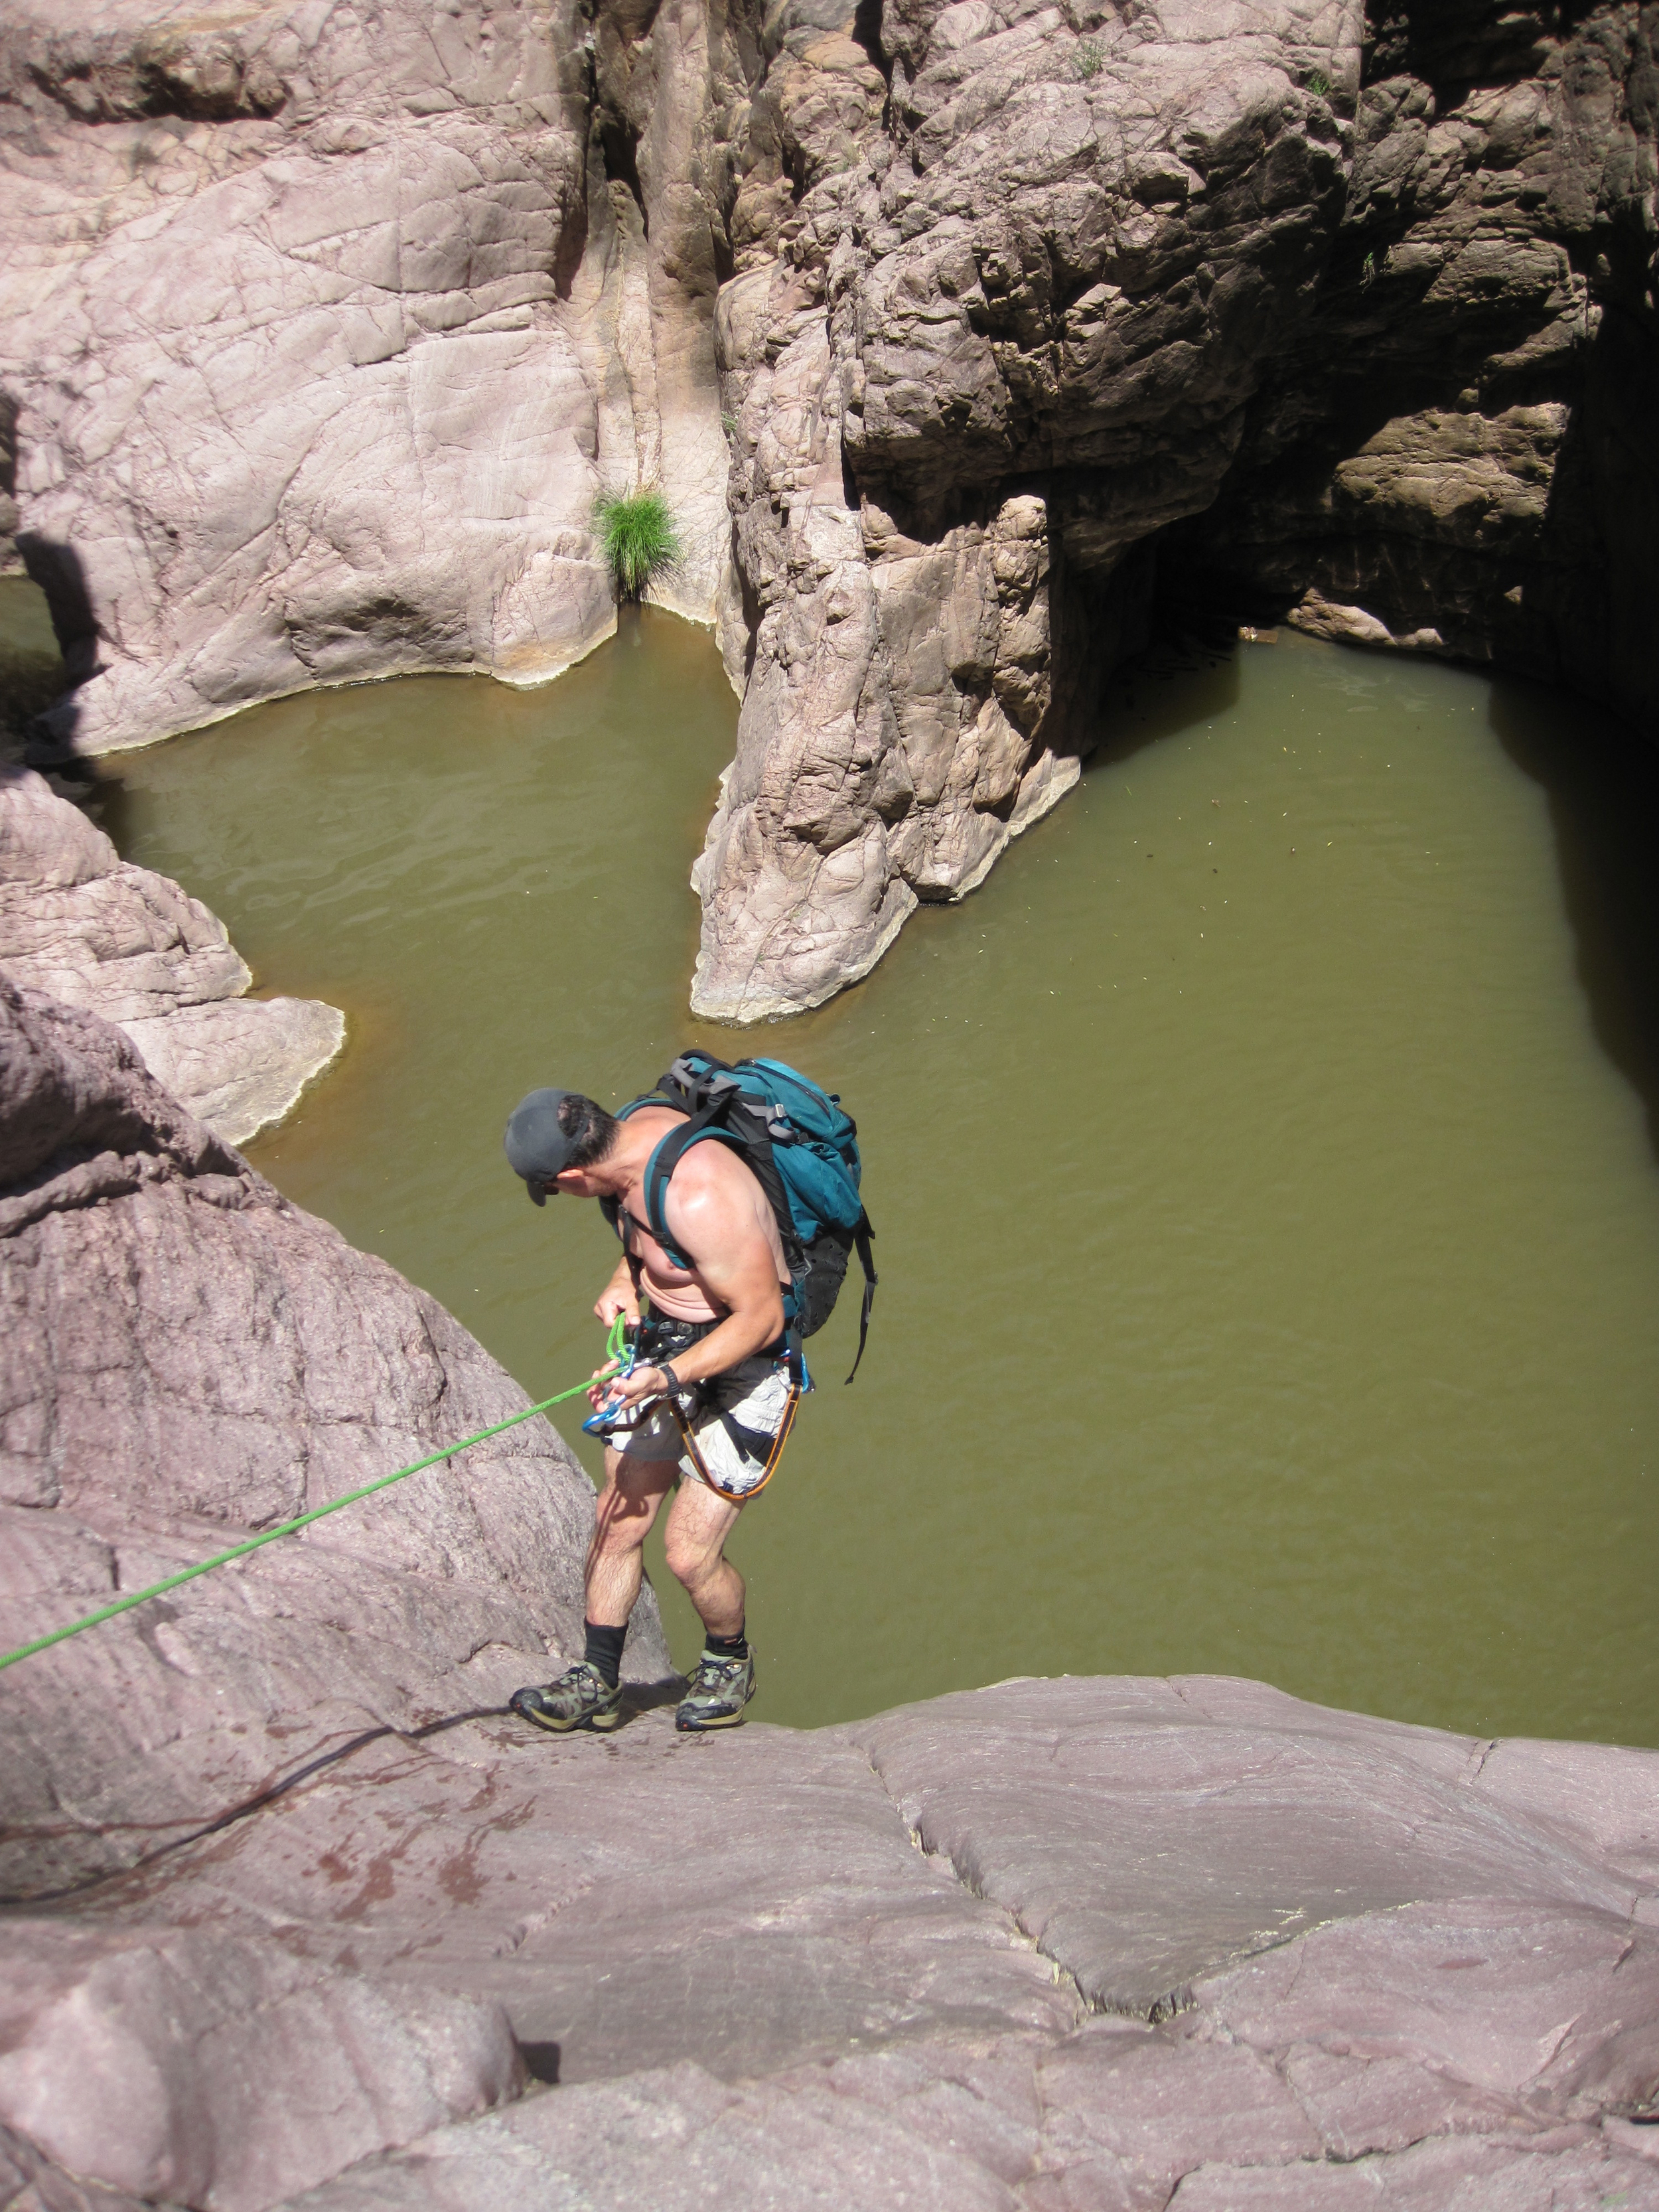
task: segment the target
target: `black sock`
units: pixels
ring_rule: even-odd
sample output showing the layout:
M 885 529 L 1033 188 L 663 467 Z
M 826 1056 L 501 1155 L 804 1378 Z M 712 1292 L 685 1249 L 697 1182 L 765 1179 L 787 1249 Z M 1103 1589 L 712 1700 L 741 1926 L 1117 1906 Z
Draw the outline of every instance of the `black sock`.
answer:
M 705 1647 L 708 1651 L 721 1659 L 741 1660 L 750 1656 L 745 1632 L 746 1624 L 743 1624 L 733 1638 L 721 1638 L 705 1629 Z
M 585 1657 L 587 1663 L 594 1668 L 609 1687 L 616 1688 L 619 1685 L 621 1661 L 627 1632 L 626 1625 L 620 1627 L 605 1626 L 589 1621 L 585 1623 L 586 1635 Z

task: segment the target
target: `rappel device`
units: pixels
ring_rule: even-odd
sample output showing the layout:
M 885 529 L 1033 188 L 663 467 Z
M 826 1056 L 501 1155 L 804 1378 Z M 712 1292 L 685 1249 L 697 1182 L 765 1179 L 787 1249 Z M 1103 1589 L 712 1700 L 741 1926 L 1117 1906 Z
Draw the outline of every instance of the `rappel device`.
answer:
M 791 1279 L 784 1307 L 792 1373 L 799 1388 L 802 1376 L 801 1341 L 823 1326 L 835 1305 L 854 1249 L 865 1275 L 858 1352 L 847 1381 L 851 1383 L 863 1355 L 877 1281 L 871 1247 L 873 1231 L 860 1194 L 861 1168 L 855 1124 L 834 1096 L 788 1065 L 771 1059 L 745 1059 L 731 1065 L 700 1050 L 684 1051 L 650 1092 L 621 1109 L 620 1120 L 646 1106 L 666 1106 L 688 1115 L 687 1122 L 664 1136 L 650 1155 L 643 1182 L 647 1226 L 672 1261 L 690 1271 L 691 1264 L 673 1245 L 665 1218 L 666 1192 L 675 1168 L 692 1145 L 712 1138 L 737 1150 L 755 1175 L 772 1206 Z M 614 1201 L 605 1208 L 614 1227 L 621 1224 Z

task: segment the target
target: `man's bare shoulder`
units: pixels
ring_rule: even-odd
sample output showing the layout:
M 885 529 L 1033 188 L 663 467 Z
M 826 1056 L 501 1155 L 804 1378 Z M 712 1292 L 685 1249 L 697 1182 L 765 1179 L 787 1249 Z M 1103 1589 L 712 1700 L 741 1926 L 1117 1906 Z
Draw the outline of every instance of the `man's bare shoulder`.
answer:
M 761 1188 L 752 1171 L 734 1148 L 716 1139 L 695 1143 L 677 1165 L 670 1186 L 670 1197 L 690 1200 L 714 1196 L 740 1194 L 746 1197 Z
M 683 1113 L 668 1106 L 648 1105 L 636 1108 L 623 1124 L 623 1130 L 636 1135 L 648 1133 L 653 1144 L 689 1118 Z

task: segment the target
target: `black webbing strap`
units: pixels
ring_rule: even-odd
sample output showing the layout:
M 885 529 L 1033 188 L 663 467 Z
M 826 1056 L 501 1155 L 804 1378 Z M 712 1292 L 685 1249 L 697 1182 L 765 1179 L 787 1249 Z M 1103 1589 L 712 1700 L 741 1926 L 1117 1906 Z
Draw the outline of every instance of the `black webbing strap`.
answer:
M 798 1394 L 806 1388 L 806 1371 L 804 1355 L 803 1339 L 799 1319 L 799 1295 L 798 1290 L 795 1297 L 796 1314 L 787 1323 L 785 1339 L 787 1349 L 787 1369 L 792 1384 Z
M 853 1368 L 845 1382 L 851 1384 L 864 1354 L 875 1291 L 879 1280 L 873 1265 L 872 1242 L 874 1233 L 866 1213 L 862 1212 L 855 1233 L 855 1246 L 865 1279 L 860 1314 L 859 1346 Z

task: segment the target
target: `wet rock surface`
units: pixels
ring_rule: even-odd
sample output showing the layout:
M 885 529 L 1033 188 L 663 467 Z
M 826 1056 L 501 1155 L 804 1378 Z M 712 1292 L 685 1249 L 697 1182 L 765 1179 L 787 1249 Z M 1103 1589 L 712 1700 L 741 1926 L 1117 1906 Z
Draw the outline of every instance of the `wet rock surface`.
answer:
M 216 1135 L 239 1144 L 288 1111 L 306 1084 L 331 1061 L 344 1042 L 344 1017 L 325 1003 L 282 997 L 264 1000 L 245 998 L 253 979 L 216 917 L 169 878 L 122 861 L 107 836 L 33 770 L 0 764 L 0 968 L 15 982 L 118 1023 L 159 1081 Z

